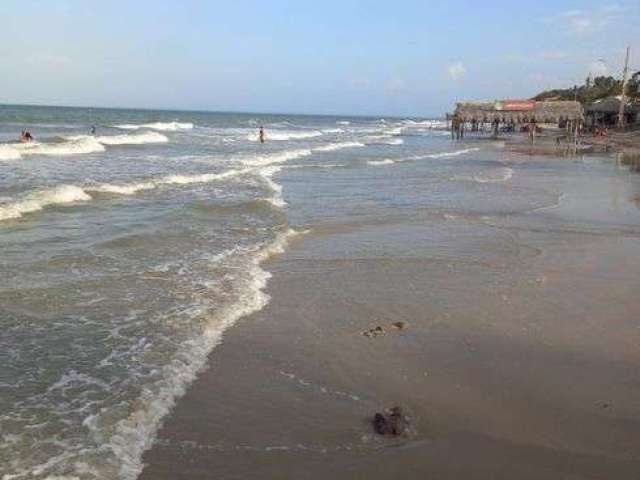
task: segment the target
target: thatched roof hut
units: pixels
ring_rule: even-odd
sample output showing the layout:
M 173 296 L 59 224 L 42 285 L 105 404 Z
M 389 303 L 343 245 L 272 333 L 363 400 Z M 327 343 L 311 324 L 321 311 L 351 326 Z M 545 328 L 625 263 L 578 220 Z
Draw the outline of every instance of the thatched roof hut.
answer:
M 597 100 L 587 107 L 587 113 L 605 113 L 618 114 L 620 109 L 621 99 L 622 98 L 614 96 Z M 640 104 L 629 101 L 628 100 L 625 105 L 625 113 L 637 113 L 640 109 Z
M 457 103 L 454 115 L 458 118 L 466 122 L 476 121 L 481 122 L 492 122 L 497 119 L 502 123 L 527 123 L 533 121 L 540 123 L 557 123 L 563 120 L 583 120 L 584 112 L 580 103 L 576 101 L 523 101 L 505 100 L 492 102 L 471 102 Z
M 597 125 L 613 126 L 617 124 L 621 103 L 621 99 L 618 95 L 597 100 L 587 107 L 587 114 L 589 121 Z M 624 119 L 626 124 L 632 124 L 638 121 L 640 113 L 640 104 L 629 99 L 624 106 Z

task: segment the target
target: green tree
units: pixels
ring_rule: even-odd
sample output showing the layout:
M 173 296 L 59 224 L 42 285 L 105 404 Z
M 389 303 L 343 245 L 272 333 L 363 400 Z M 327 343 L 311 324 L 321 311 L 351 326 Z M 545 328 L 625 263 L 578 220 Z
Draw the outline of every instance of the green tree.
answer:
M 565 89 L 555 89 L 542 92 L 534 97 L 533 100 L 541 101 L 548 100 L 577 100 L 584 104 L 590 104 L 596 100 L 612 96 L 621 95 L 622 81 L 611 76 L 599 76 L 591 80 L 587 79 L 584 85 L 579 86 L 575 85 L 571 88 Z M 627 86 L 627 94 L 629 98 L 640 99 L 640 71 L 633 74 L 629 80 Z

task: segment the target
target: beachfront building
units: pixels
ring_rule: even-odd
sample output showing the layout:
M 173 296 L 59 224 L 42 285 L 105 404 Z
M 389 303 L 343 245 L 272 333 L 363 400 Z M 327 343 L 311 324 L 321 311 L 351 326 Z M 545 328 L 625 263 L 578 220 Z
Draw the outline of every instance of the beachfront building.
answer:
M 468 125 L 470 131 L 482 130 L 485 125 L 489 124 L 495 132 L 500 127 L 508 129 L 531 124 L 554 124 L 569 129 L 584 121 L 584 111 L 580 103 L 576 101 L 544 101 L 522 100 L 499 100 L 491 102 L 461 102 L 456 104 L 456 108 L 453 114 L 448 116 L 452 123 L 460 123 Z
M 613 96 L 597 100 L 588 106 L 586 113 L 588 126 L 603 127 L 613 127 L 617 125 L 621 102 L 621 96 Z M 627 100 L 625 106 L 624 112 L 625 118 L 624 125 L 632 125 L 640 122 L 640 103 L 632 100 Z
M 533 142 L 537 131 L 542 127 L 556 127 L 562 129 L 576 137 L 578 133 L 579 126 L 584 123 L 584 111 L 581 104 L 576 101 L 544 101 L 522 100 L 499 100 L 491 102 L 461 102 L 456 104 L 456 108 L 453 114 L 446 116 L 450 122 L 452 138 L 461 139 L 469 132 L 479 134 L 490 133 L 493 137 L 497 137 L 499 133 L 511 133 L 519 131 L 528 131 Z

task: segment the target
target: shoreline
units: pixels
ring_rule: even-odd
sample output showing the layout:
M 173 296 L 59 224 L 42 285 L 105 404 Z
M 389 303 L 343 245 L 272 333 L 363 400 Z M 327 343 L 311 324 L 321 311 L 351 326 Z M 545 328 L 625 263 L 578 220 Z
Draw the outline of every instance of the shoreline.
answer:
M 496 479 L 583 478 L 635 478 L 640 462 L 632 446 L 637 438 L 638 393 L 631 383 L 638 356 L 631 340 L 637 336 L 635 323 L 626 315 L 638 306 L 629 284 L 636 273 L 626 260 L 639 253 L 637 244 L 603 236 L 584 238 L 572 233 L 520 233 L 523 246 L 504 259 L 455 264 L 417 250 L 407 257 L 403 250 L 430 228 L 430 220 L 405 218 L 379 222 L 348 223 L 326 227 L 310 225 L 311 233 L 294 240 L 284 253 L 262 265 L 273 276 L 266 290 L 272 300 L 264 309 L 239 320 L 209 357 L 209 368 L 198 377 L 164 423 L 154 447 L 144 454 L 141 480 L 209 478 L 370 478 L 379 479 L 427 477 Z M 398 404 L 408 412 L 412 428 L 408 436 L 389 440 L 373 434 L 370 421 L 374 412 Z M 592 279 L 616 271 L 617 307 L 608 309 Z M 383 324 L 387 334 L 371 339 L 362 333 Z M 366 249 L 372 242 L 389 251 L 383 258 Z M 388 327 L 396 320 L 409 323 L 401 332 Z M 529 306 L 536 298 L 546 298 L 541 311 Z M 598 264 L 598 258 L 608 258 L 607 265 Z
M 619 154 L 634 161 L 640 156 L 640 131 L 632 132 L 612 132 L 606 139 L 598 139 L 591 137 L 581 137 L 577 145 L 565 139 L 560 142 L 556 142 L 556 137 L 551 134 L 544 134 L 537 136 L 533 145 L 528 139 L 521 135 L 512 135 L 504 137 L 492 138 L 487 139 L 504 141 L 505 147 L 512 152 L 533 155 L 544 155 L 567 156 L 582 154 Z

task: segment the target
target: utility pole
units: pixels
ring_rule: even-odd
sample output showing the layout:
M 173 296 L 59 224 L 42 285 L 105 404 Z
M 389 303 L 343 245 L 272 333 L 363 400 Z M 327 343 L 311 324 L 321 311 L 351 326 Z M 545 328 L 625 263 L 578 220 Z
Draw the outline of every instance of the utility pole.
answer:
M 626 92 L 628 72 L 628 67 L 630 52 L 630 46 L 628 46 L 626 52 L 626 56 L 625 61 L 622 78 L 622 86 L 621 101 L 618 116 L 618 127 L 620 128 L 624 127 L 625 120 L 624 115 L 626 103 Z

